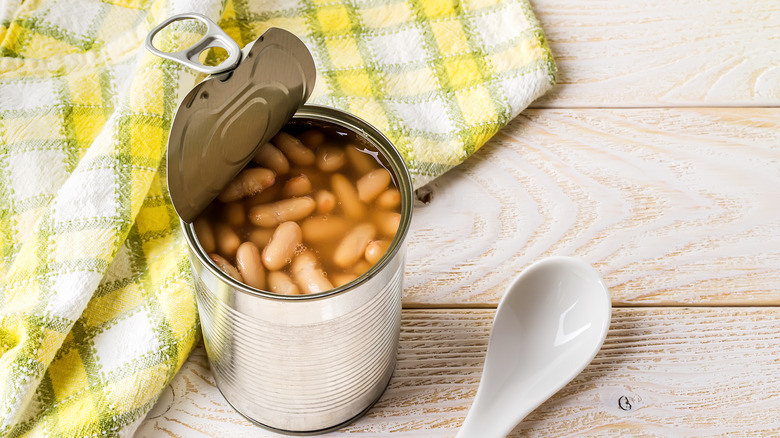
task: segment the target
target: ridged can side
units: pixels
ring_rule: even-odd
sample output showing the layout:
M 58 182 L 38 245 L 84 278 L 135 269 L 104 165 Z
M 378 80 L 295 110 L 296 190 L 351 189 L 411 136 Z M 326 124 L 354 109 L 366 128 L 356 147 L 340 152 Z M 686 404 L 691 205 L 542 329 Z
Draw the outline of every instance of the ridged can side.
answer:
M 208 357 L 219 389 L 234 408 L 257 423 L 276 429 L 298 432 L 317 431 L 341 424 L 353 418 L 378 399 L 387 385 L 395 365 L 400 329 L 403 258 L 398 256 L 377 275 L 348 293 L 316 302 L 317 306 L 306 306 L 306 301 L 289 301 L 256 308 L 244 309 L 229 306 L 212 293 L 207 284 L 221 281 L 209 271 L 195 265 L 197 299 Z

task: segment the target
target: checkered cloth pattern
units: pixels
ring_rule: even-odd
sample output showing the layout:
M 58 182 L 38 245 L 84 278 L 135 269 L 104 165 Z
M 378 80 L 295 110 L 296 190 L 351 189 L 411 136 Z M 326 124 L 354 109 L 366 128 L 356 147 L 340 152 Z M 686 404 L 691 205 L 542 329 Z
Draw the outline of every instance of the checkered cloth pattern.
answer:
M 223 4 L 213 0 L 128 0 L 113 2 L 94 0 L 7 0 L 0 5 L 0 338 L 0 436 L 131 436 L 162 390 L 179 369 L 200 335 L 185 243 L 167 192 L 164 176 L 167 135 L 178 101 L 202 78 L 186 68 L 151 56 L 143 48 L 144 37 L 155 24 L 174 13 L 200 12 L 215 20 L 243 47 L 273 25 L 300 35 L 314 55 L 319 79 L 310 101 L 348 110 L 376 125 L 396 144 L 409 165 L 417 188 L 464 160 L 523 109 L 553 85 L 556 69 L 543 35 L 525 0 L 230 0 Z M 184 49 L 199 38 L 188 23 L 181 23 L 160 37 L 159 47 L 170 50 Z
M 300 36 L 312 51 L 318 70 L 318 81 L 310 101 L 340 108 L 357 115 L 377 127 L 394 143 L 409 166 L 416 189 L 465 160 L 521 111 L 553 86 L 556 68 L 541 29 L 526 0 L 302 0 L 280 1 L 250 3 L 241 8 L 236 4 L 235 15 L 249 20 L 224 20 L 222 24 L 245 44 L 268 26 L 283 27 Z

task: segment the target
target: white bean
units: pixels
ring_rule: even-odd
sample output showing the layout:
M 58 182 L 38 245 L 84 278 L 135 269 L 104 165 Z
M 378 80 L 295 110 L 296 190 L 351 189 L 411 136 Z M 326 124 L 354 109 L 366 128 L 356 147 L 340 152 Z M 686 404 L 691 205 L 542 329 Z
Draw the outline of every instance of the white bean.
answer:
M 332 175 L 331 182 L 333 191 L 340 203 L 341 209 L 347 217 L 357 220 L 362 219 L 366 213 L 366 207 L 359 199 L 357 190 L 347 177 L 339 173 Z
M 364 175 L 357 181 L 356 185 L 359 199 L 363 202 L 368 203 L 370 202 L 386 189 L 391 180 L 390 172 L 383 168 L 378 168 Z
M 401 195 L 399 191 L 394 188 L 390 188 L 381 193 L 376 199 L 375 203 L 378 207 L 390 210 L 398 207 L 401 203 Z
M 216 249 L 216 244 L 213 230 L 209 221 L 204 217 L 200 217 L 194 221 L 193 225 L 196 236 L 200 244 L 206 253 L 213 253 Z
M 270 292 L 279 294 L 290 295 L 301 294 L 300 290 L 290 277 L 290 276 L 283 272 L 279 271 L 273 271 L 269 273 L 267 278 Z
M 363 223 L 352 229 L 340 242 L 333 256 L 333 261 L 335 265 L 342 268 L 346 268 L 352 266 L 362 258 L 369 243 L 376 235 L 376 227 L 370 223 Z
M 254 162 L 262 166 L 272 170 L 278 175 L 284 175 L 288 173 L 290 168 L 289 162 L 285 155 L 277 148 L 269 143 L 267 143 L 261 147 L 253 158 Z
M 329 215 L 310 217 L 304 221 L 301 226 L 304 241 L 315 244 L 333 241 L 340 239 L 347 231 L 349 227 L 348 221 L 341 216 Z
M 298 136 L 302 143 L 303 143 L 308 147 L 313 149 L 323 144 L 325 140 L 325 134 L 317 129 L 311 129 L 301 133 L 299 136 Z
M 228 275 L 233 278 L 240 282 L 244 282 L 243 278 L 237 269 L 227 260 L 221 256 L 217 254 L 208 254 L 211 259 L 216 265 L 219 268 Z
M 359 276 L 368 271 L 373 265 L 367 261 L 363 259 L 361 259 L 352 267 L 352 271 L 355 275 Z
M 325 172 L 332 172 L 340 170 L 345 165 L 345 154 L 343 148 L 335 146 L 324 146 L 317 149 L 316 162 L 317 168 Z
M 387 251 L 390 245 L 390 241 L 386 240 L 376 240 L 370 242 L 367 246 L 365 250 L 365 259 L 373 265 L 377 263 Z
M 307 175 L 303 174 L 289 179 L 284 185 L 282 191 L 282 195 L 286 197 L 292 197 L 301 196 L 309 194 L 312 190 L 312 184 Z
M 315 194 L 314 198 L 317 205 L 317 213 L 322 215 L 330 213 L 336 206 L 337 202 L 335 195 L 331 192 L 326 190 L 320 190 Z
M 271 141 L 276 147 L 282 151 L 289 161 L 299 166 L 311 166 L 315 161 L 315 154 L 308 148 L 297 138 L 283 131 L 276 134 Z
M 249 214 L 250 221 L 254 224 L 264 227 L 273 227 L 283 222 L 300 220 L 310 215 L 316 207 L 315 201 L 310 197 L 299 197 L 282 200 L 269 204 L 258 205 L 250 209 Z
M 281 269 L 290 262 L 297 248 L 301 244 L 302 236 L 301 227 L 295 222 L 289 221 L 279 225 L 264 250 L 262 256 L 262 262 L 268 269 L 273 271 Z
M 334 287 L 325 276 L 325 274 L 321 269 L 315 255 L 310 251 L 304 251 L 294 258 L 292 263 L 291 270 L 294 281 L 304 293 L 316 293 L 329 290 Z
M 275 180 L 275 173 L 271 170 L 263 168 L 250 168 L 242 171 L 224 188 L 217 198 L 220 202 L 228 202 L 255 195 L 273 184 Z
M 401 221 L 401 217 L 400 213 L 384 211 L 379 210 L 372 213 L 372 221 L 376 224 L 377 228 L 382 235 L 389 237 L 393 237 L 396 233 Z
M 353 145 L 346 147 L 346 155 L 352 167 L 359 176 L 361 176 L 371 171 L 377 167 L 377 161 L 372 155 L 363 148 Z
M 264 204 L 272 202 L 280 197 L 282 186 L 281 181 L 276 180 L 276 182 L 262 191 L 252 196 L 242 199 L 248 209 L 257 205 Z
M 268 243 L 272 235 L 273 235 L 274 229 L 270 228 L 254 228 L 249 232 L 248 236 L 248 240 L 255 244 L 259 249 L 263 249 Z
M 243 282 L 252 287 L 259 289 L 265 289 L 265 270 L 262 263 L 259 249 L 253 242 L 244 242 L 238 248 L 236 256 L 236 264 L 239 272 L 243 278 Z
M 224 223 L 217 223 L 214 227 L 216 245 L 219 253 L 226 258 L 233 258 L 235 255 L 237 250 L 241 243 L 241 240 L 235 231 L 228 225 Z

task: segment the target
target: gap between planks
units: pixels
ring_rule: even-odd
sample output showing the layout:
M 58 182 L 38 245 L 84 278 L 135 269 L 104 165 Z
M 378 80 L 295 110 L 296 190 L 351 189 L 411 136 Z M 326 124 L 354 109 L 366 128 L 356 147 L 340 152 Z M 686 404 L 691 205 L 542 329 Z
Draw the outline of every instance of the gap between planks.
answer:
M 631 309 L 635 308 L 648 309 L 668 309 L 675 308 L 682 309 L 686 308 L 707 309 L 740 308 L 744 308 L 748 309 L 753 308 L 757 309 L 768 308 L 779 308 L 780 304 L 776 304 L 772 303 L 763 305 L 759 304 L 744 303 L 724 304 L 688 304 L 678 303 L 660 304 L 656 303 L 652 304 L 626 304 L 622 303 L 616 304 L 612 303 L 612 309 Z M 440 310 L 444 311 L 453 310 L 493 310 L 497 309 L 497 304 L 488 303 L 479 305 L 471 304 L 465 304 L 461 305 L 455 304 L 450 304 L 442 305 L 423 303 L 411 303 L 402 305 L 403 310 Z
M 780 430 L 780 418 L 775 414 L 780 407 L 778 343 L 780 332 L 778 309 L 702 309 L 646 308 L 642 309 L 615 309 L 605 345 L 585 370 L 548 401 L 531 413 L 509 436 L 606 436 L 771 436 Z M 374 408 L 355 423 L 333 434 L 367 438 L 388 434 L 425 437 L 452 437 L 462 422 L 478 387 L 494 311 L 482 310 L 405 310 L 402 315 L 399 361 L 389 387 Z M 180 438 L 279 436 L 253 426 L 230 408 L 218 393 L 203 348 L 200 344 L 171 384 L 170 396 L 160 402 L 134 435 L 138 438 L 164 436 Z
M 779 305 L 780 221 L 772 206 L 780 195 L 779 108 L 742 110 L 712 109 L 526 110 L 465 162 L 418 191 L 408 245 L 404 295 L 404 305 L 415 307 L 490 308 L 498 303 L 511 279 L 534 261 L 553 254 L 580 257 L 599 271 L 610 289 L 614 305 L 626 306 Z

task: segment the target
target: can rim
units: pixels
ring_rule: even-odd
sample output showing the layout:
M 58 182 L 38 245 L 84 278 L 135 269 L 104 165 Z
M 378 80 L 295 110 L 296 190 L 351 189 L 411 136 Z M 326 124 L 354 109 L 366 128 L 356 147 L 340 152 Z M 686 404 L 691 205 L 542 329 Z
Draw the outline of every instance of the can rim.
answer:
M 398 189 L 401 194 L 401 221 L 390 246 L 381 259 L 367 271 L 354 280 L 336 288 L 318 293 L 295 295 L 284 295 L 253 288 L 234 279 L 214 265 L 195 236 L 193 223 L 188 223 L 179 218 L 188 245 L 204 267 L 214 275 L 230 284 L 230 286 L 243 293 L 254 296 L 283 301 L 310 301 L 342 294 L 368 281 L 384 268 L 398 252 L 409 231 L 412 213 L 413 195 L 411 177 L 405 162 L 392 142 L 376 128 L 364 120 L 350 113 L 336 108 L 319 105 L 307 104 L 301 106 L 290 120 L 298 119 L 319 121 L 333 124 L 349 130 L 368 141 L 380 150 L 388 161 L 398 179 Z

